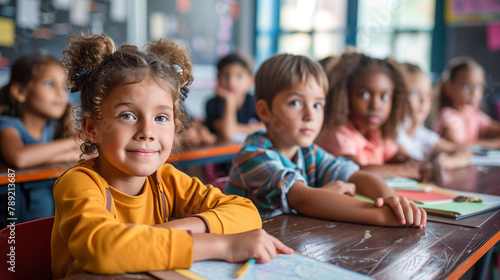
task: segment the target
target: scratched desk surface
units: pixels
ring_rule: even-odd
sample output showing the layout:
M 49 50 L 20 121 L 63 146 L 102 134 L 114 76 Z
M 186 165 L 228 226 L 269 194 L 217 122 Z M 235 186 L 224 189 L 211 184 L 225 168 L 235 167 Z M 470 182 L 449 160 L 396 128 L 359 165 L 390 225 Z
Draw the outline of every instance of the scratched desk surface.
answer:
M 464 273 L 490 248 L 500 240 L 500 212 L 498 212 L 480 228 L 472 228 L 432 222 L 428 222 L 425 229 L 380 227 L 337 222 L 308 218 L 296 215 L 283 215 L 265 219 L 263 223 L 263 228 L 289 246 L 298 252 L 329 263 L 370 276 L 376 279 L 444 279 L 448 277 L 452 279 L 458 278 Z M 500 192 L 500 167 L 479 168 L 471 167 L 466 169 L 453 172 L 449 181 L 445 186 L 450 188 L 471 191 L 476 191 L 493 194 Z

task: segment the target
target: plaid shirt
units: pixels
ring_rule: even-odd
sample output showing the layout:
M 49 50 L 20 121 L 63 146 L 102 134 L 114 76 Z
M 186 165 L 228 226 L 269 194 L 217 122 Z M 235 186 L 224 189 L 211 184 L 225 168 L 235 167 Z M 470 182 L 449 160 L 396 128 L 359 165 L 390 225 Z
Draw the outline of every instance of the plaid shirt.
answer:
M 264 131 L 259 131 L 248 136 L 242 148 L 235 157 L 229 174 L 230 179 L 226 186 L 226 192 L 250 198 L 258 208 L 262 218 L 287 213 L 296 212 L 289 206 L 286 195 L 296 181 L 301 181 L 310 187 L 318 188 L 329 182 L 338 180 L 347 181 L 353 173 L 359 170 L 359 166 L 348 159 L 341 157 L 335 157 L 315 144 L 305 148 L 299 148 L 293 161 L 285 157 L 273 147 L 272 142 L 265 135 Z

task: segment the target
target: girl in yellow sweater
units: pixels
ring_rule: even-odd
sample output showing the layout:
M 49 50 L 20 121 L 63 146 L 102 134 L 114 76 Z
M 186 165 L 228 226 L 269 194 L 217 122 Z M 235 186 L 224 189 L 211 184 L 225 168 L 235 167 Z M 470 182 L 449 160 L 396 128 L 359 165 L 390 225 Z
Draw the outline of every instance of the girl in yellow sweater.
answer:
M 180 101 L 187 97 L 187 87 L 192 81 L 190 62 L 184 50 L 171 41 L 161 40 L 150 43 L 143 52 L 133 45 L 123 45 L 116 50 L 112 39 L 105 35 L 95 36 L 70 36 L 68 49 L 64 53 L 63 65 L 67 68 L 71 91 L 81 91 L 81 129 L 85 138 L 81 148 L 85 155 L 97 155 L 92 159 L 81 162 L 61 176 L 54 186 L 55 220 L 52 235 L 52 270 L 55 278 L 62 278 L 87 271 L 102 274 L 127 273 L 190 267 L 193 261 L 212 259 L 239 262 L 254 258 L 259 262 L 267 262 L 276 255 L 276 249 L 289 254 L 293 251 L 262 230 L 259 214 L 250 200 L 236 196 L 225 196 L 220 191 L 165 164 L 171 152 L 174 138 L 183 127 L 185 117 Z

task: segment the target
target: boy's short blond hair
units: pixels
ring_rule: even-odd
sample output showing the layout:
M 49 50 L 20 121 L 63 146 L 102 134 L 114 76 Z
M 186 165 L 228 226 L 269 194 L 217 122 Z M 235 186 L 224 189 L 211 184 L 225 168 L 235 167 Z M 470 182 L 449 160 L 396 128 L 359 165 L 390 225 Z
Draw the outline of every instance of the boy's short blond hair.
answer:
M 269 108 L 271 108 L 273 99 L 278 93 L 291 88 L 298 78 L 300 82 L 305 82 L 313 78 L 323 90 L 326 96 L 328 89 L 328 78 L 323 68 L 319 63 L 304 56 L 287 54 L 280 54 L 272 57 L 263 63 L 257 72 L 255 79 L 255 88 L 254 97 L 256 101 L 263 100 L 268 104 Z

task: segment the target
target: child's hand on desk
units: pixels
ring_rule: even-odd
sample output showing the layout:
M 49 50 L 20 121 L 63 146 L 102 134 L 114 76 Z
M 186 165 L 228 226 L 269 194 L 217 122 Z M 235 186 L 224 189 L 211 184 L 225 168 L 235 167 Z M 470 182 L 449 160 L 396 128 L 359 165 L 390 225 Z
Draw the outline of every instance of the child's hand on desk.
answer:
M 255 259 L 257 263 L 266 263 L 275 257 L 276 257 L 277 251 L 288 254 L 293 253 L 293 250 L 285 245 L 277 239 L 269 234 L 263 229 L 254 230 L 237 234 L 221 235 L 225 240 L 226 252 L 224 260 L 230 262 L 241 262 L 246 261 L 251 258 Z
M 396 215 L 398 221 L 400 221 L 400 224 L 411 227 L 418 227 L 422 228 L 425 227 L 427 219 L 427 214 L 422 208 L 417 206 L 413 201 L 409 200 L 405 197 L 393 196 L 388 196 L 390 197 L 378 198 L 375 201 L 375 207 L 381 207 L 385 205 L 390 207 Z
M 329 190 L 337 193 L 350 195 L 351 196 L 355 196 L 356 191 L 356 187 L 355 184 L 336 180 L 338 181 L 332 181 L 322 186 L 321 188 Z
M 253 258 L 259 263 L 264 263 L 268 262 L 275 257 L 278 250 L 282 253 L 289 254 L 293 253 L 293 250 L 285 245 L 262 229 L 256 229 L 250 231 L 234 234 L 193 234 L 193 261 L 198 261 L 211 259 L 221 260 L 229 262 L 244 262 Z

